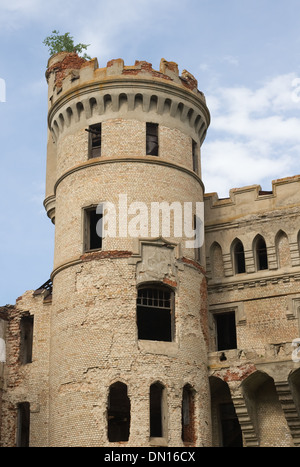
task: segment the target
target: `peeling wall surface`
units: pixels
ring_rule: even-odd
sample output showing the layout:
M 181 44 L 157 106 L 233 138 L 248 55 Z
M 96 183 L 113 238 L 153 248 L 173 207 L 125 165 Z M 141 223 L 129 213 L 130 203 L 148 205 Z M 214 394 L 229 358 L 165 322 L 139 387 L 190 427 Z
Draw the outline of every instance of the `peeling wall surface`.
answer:
M 205 194 L 201 175 L 200 149 L 210 122 L 210 115 L 196 79 L 186 69 L 180 74 L 176 63 L 162 60 L 158 71 L 149 62 L 139 61 L 128 67 L 120 58 L 99 69 L 97 58 L 86 62 L 75 54 L 60 53 L 50 58 L 46 75 L 49 91 L 47 163 L 45 209 L 55 228 L 54 267 L 49 281 L 36 290 L 25 292 L 13 305 L 0 308 L 0 446 L 66 447 L 131 446 L 207 447 L 212 446 L 300 446 L 300 360 L 298 356 L 300 293 L 300 229 L 299 224 L 300 176 L 273 181 L 271 192 L 262 192 L 258 185 L 231 190 L 229 198 L 219 199 L 216 193 Z M 150 213 L 153 202 L 176 206 L 191 203 L 204 205 L 205 242 L 196 248 L 188 248 L 189 233 L 183 228 L 178 235 L 178 217 L 172 209 L 167 213 L 171 228 L 151 236 L 151 218 L 142 215 Z M 98 205 L 114 207 L 115 216 L 98 248 L 89 240 Z M 147 123 L 155 124 L 157 155 L 147 155 Z M 98 128 L 96 157 L 92 156 L 92 131 Z

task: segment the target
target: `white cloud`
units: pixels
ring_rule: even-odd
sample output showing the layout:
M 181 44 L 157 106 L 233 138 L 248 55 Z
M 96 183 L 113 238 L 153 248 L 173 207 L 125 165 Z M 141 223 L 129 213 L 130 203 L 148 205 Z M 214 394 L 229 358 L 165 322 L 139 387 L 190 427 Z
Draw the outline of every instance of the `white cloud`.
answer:
M 207 191 L 216 191 L 222 197 L 227 196 L 230 188 L 252 184 L 264 185 L 267 181 L 271 184 L 272 179 L 288 176 L 300 173 L 299 161 L 300 147 L 300 104 L 294 97 L 296 75 L 292 73 L 275 77 L 254 90 L 246 87 L 218 88 L 214 90 L 212 97 L 207 96 L 207 102 L 212 115 L 212 121 L 207 140 L 204 144 L 202 150 L 203 178 Z
M 289 172 L 292 162 L 291 156 L 287 154 L 277 158 L 273 157 L 271 149 L 266 145 L 260 145 L 258 141 L 255 143 L 235 141 L 228 141 L 216 140 L 206 144 L 205 148 L 202 152 L 203 176 L 206 192 L 217 192 L 220 197 L 227 197 L 230 189 L 255 184 L 271 184 L 271 179 L 283 177 Z

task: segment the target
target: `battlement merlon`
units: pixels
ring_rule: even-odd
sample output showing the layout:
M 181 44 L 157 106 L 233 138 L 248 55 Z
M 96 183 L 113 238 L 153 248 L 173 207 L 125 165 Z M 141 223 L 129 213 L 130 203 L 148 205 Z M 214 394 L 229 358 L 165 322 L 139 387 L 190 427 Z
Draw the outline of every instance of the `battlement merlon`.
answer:
M 279 179 L 272 181 L 272 191 L 262 191 L 260 184 L 238 188 L 230 189 L 228 198 L 219 198 L 217 193 L 207 193 L 204 198 L 205 204 L 205 217 L 207 226 L 211 225 L 231 222 L 250 215 L 263 215 L 272 211 L 297 208 L 300 209 L 300 175 Z
M 78 85 L 82 85 L 85 82 L 98 80 L 102 81 L 110 78 L 119 76 L 123 77 L 159 79 L 170 83 L 179 85 L 184 89 L 192 92 L 205 103 L 206 103 L 204 94 L 197 89 L 198 83 L 194 76 L 185 69 L 180 76 L 177 63 L 161 59 L 159 71 L 153 69 L 151 63 L 137 60 L 133 66 L 125 66 L 123 59 L 116 59 L 110 60 L 105 68 L 99 68 L 97 58 L 90 60 L 86 60 L 80 57 L 75 53 L 61 52 L 50 57 L 46 72 L 46 77 L 49 87 L 49 98 L 51 97 L 52 104 L 60 97 L 60 93 L 67 91 Z

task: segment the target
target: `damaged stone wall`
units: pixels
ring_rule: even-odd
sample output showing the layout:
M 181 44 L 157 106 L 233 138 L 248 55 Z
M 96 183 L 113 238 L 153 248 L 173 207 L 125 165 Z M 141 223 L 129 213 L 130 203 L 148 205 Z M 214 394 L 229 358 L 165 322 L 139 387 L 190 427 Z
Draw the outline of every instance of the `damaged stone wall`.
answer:
M 17 440 L 17 420 L 18 404 L 29 402 L 30 406 L 30 422 L 31 426 L 30 441 L 30 446 L 46 446 L 48 437 L 47 429 L 48 421 L 48 392 L 49 388 L 48 371 L 49 349 L 49 330 L 51 301 L 44 301 L 44 294 L 34 297 L 33 291 L 28 291 L 16 301 L 15 306 L 8 307 L 6 319 L 6 361 L 3 365 L 2 408 L 2 421 L 0 435 L 0 446 L 5 447 L 15 447 Z M 21 334 L 20 323 L 23 316 L 34 316 L 33 354 L 31 363 L 23 364 L 20 359 L 21 341 Z
M 206 374 L 206 356 L 207 350 L 203 337 L 199 314 L 201 299 L 199 287 L 199 271 L 191 265 L 181 267 L 178 272 L 178 286 L 176 290 L 175 319 L 176 336 L 173 342 L 140 341 L 137 337 L 136 318 L 136 296 L 137 292 L 135 274 L 136 267 L 131 258 L 104 258 L 71 266 L 58 273 L 54 279 L 54 309 L 52 319 L 51 359 L 50 376 L 53 397 L 51 402 L 50 445 L 87 445 L 94 446 L 107 444 L 107 410 L 109 386 L 119 381 L 127 385 L 131 406 L 131 422 L 128 446 L 149 444 L 149 390 L 152 383 L 158 381 L 165 386 L 167 394 L 167 408 L 168 430 L 167 438 L 163 442 L 167 445 L 181 445 L 181 420 L 182 390 L 185 384 L 190 384 L 195 392 L 195 406 L 197 410 L 197 437 L 199 444 L 209 444 L 209 407 L 199 402 L 208 395 L 207 378 L 200 376 Z M 79 432 L 75 441 L 73 435 L 74 431 Z M 74 291 L 66 296 L 65 289 Z M 74 407 L 71 411 L 66 407 Z
M 293 347 L 292 343 L 299 335 L 300 262 L 299 237 L 299 176 L 273 182 L 273 192 L 263 192 L 256 186 L 232 190 L 228 199 L 218 200 L 215 195 L 207 195 L 205 202 L 206 206 L 206 239 L 210 333 L 210 352 L 209 357 L 211 377 L 217 377 L 229 384 L 230 393 L 243 431 L 245 445 L 274 446 L 298 446 L 300 441 L 297 432 L 300 422 L 296 401 L 299 388 L 292 387 L 289 381 L 290 375 L 298 372 L 299 366 L 292 358 Z M 233 311 L 235 314 L 237 344 L 234 348 L 217 351 L 217 337 L 216 316 L 220 313 L 227 313 Z M 234 252 L 232 246 L 238 238 L 244 245 L 245 272 L 237 274 L 234 267 Z M 260 270 L 255 248 L 257 235 L 262 235 L 266 243 L 268 268 Z

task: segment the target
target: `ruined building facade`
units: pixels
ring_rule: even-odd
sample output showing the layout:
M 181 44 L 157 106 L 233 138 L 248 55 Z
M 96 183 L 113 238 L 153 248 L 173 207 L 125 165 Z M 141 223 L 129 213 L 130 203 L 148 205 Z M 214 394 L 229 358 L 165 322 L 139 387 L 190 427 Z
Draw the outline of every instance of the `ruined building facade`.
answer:
M 199 90 L 196 79 L 185 70 L 179 75 L 177 63 L 161 60 L 159 72 L 146 62 L 138 61 L 132 66 L 125 66 L 122 59 L 109 61 L 105 68 L 99 68 L 97 60 L 85 61 L 73 53 L 60 53 L 50 58 L 46 75 L 49 91 L 47 166 L 45 209 L 55 228 L 54 264 L 50 280 L 19 298 L 14 305 L 0 307 L 0 445 L 4 447 L 19 446 L 170 446 L 297 446 L 300 442 L 300 366 L 298 354 L 300 295 L 300 176 L 274 181 L 270 192 L 262 192 L 259 185 L 231 190 L 229 198 L 219 199 L 216 193 L 206 194 L 202 180 L 200 151 L 211 119 L 204 96 Z M 191 241 L 194 230 L 200 243 Z

